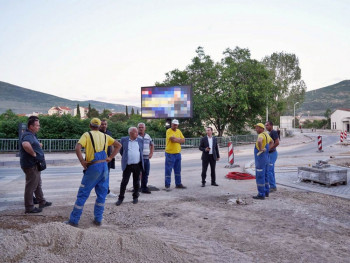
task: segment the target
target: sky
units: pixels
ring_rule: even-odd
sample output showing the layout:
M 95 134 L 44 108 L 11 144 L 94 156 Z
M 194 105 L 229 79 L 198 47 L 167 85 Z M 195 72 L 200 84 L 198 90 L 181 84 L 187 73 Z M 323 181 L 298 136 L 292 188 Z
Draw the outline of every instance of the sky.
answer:
M 276 52 L 294 53 L 299 59 L 303 79 L 307 86 L 307 91 L 324 87 L 350 78 L 350 1 L 302 0 L 285 1 L 263 0 L 172 0 L 123 1 L 95 0 L 74 1 L 70 0 L 0 0 L 0 80 L 26 88 L 74 100 L 96 100 L 119 104 L 140 106 L 141 102 L 140 87 L 151 86 L 165 79 L 165 73 L 177 68 L 183 71 L 196 55 L 195 50 L 201 45 L 206 53 L 216 61 L 220 61 L 226 48 L 249 48 L 252 58 L 259 60 Z

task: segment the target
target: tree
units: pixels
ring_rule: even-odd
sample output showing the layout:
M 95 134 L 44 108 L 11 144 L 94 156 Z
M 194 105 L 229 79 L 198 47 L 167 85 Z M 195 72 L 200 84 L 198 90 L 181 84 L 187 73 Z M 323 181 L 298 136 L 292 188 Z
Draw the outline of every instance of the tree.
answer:
M 88 108 L 87 117 L 89 118 L 93 117 L 91 115 L 91 111 L 92 109 L 90 104 L 89 102 Z
M 326 126 L 327 129 L 331 129 L 331 116 L 332 112 L 331 109 L 327 108 L 327 109 L 324 115 L 327 119 Z
M 135 114 L 134 109 L 133 107 L 131 110 L 131 115 L 134 115 Z
M 102 113 L 101 113 L 99 117 L 100 117 L 101 121 L 103 119 L 108 119 L 109 117 L 109 113 L 110 115 L 111 111 L 107 109 L 104 109 Z
M 7 109 L 9 110 L 6 110 L 6 112 L 0 115 L 0 120 L 17 120 L 18 118 L 18 117 L 11 109 Z
M 223 52 L 224 58 L 219 62 L 215 62 L 206 54 L 201 46 L 196 50 L 197 56 L 192 59 L 192 63 L 183 71 L 176 69 L 166 74 L 166 79 L 162 85 L 182 85 L 191 83 L 193 87 L 194 118 L 186 121 L 200 133 L 203 129 L 203 122 L 207 125 L 213 125 L 219 133 L 218 136 L 222 136 L 225 130 L 231 133 L 238 133 L 242 132 L 247 124 L 251 125 L 255 123 L 259 117 L 265 113 L 266 101 L 272 99 L 272 95 L 276 88 L 273 84 L 273 80 L 270 72 L 259 61 L 251 59 L 249 50 L 237 47 L 233 50 L 227 49 Z
M 95 108 L 91 108 L 89 111 L 90 118 L 94 118 L 97 117 L 98 118 L 99 117 L 99 113 Z
M 77 106 L 77 112 L 76 117 L 79 119 L 81 119 L 80 107 L 78 103 Z
M 126 114 L 125 114 L 127 118 L 129 116 L 128 111 L 128 106 L 126 104 Z
M 271 120 L 276 123 L 279 123 L 279 116 L 287 112 L 292 113 L 294 109 L 294 103 L 299 102 L 297 107 L 301 105 L 304 100 L 306 86 L 304 82 L 301 78 L 301 70 L 299 66 L 299 60 L 295 54 L 281 52 L 279 53 L 274 53 L 270 56 L 266 56 L 261 62 L 270 70 L 273 75 L 274 81 L 275 86 L 278 88 L 274 95 L 272 100 L 268 101 L 269 111 Z
M 139 115 L 139 110 L 137 108 L 137 113 L 135 114 Z

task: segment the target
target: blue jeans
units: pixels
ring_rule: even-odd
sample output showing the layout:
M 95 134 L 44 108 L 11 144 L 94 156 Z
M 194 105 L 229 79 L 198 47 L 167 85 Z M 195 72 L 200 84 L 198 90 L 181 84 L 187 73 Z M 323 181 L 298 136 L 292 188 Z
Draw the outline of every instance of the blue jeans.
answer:
M 268 150 L 269 146 L 267 144 L 266 149 L 267 150 L 258 156 L 257 157 L 258 150 L 255 146 L 254 149 L 255 162 L 256 174 L 256 181 L 257 185 L 258 195 L 261 196 L 265 197 L 266 194 L 269 194 L 269 184 L 267 172 L 269 160 Z
M 150 168 L 150 163 L 149 159 L 144 159 L 144 170 L 142 171 L 141 184 L 141 190 L 147 190 L 148 179 Z
M 278 155 L 277 151 L 276 151 L 269 153 L 269 160 L 268 173 L 268 177 L 270 188 L 276 188 L 275 171 L 275 163 L 277 159 Z
M 107 163 L 105 162 L 103 163 L 97 163 L 89 166 L 87 170 L 84 171 L 84 175 L 82 179 L 80 187 L 78 191 L 77 198 L 73 210 L 70 215 L 70 219 L 69 221 L 75 224 L 78 224 L 83 210 L 84 205 L 89 196 L 92 189 L 94 188 L 97 196 L 94 208 L 94 217 L 97 222 L 101 222 L 103 217 L 104 207 L 109 184 L 109 177 Z M 107 154 L 104 151 L 95 153 L 95 157 L 93 161 L 102 160 L 107 158 Z
M 170 186 L 171 182 L 171 177 L 172 169 L 174 169 L 175 179 L 175 183 L 176 185 L 180 185 L 181 183 L 181 153 L 175 154 L 173 154 L 165 153 L 165 186 Z

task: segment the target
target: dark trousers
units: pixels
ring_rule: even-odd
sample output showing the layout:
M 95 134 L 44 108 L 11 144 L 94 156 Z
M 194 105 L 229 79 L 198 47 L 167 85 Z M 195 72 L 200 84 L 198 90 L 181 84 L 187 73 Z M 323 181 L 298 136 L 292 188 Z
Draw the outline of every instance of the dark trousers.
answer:
M 123 171 L 122 180 L 120 188 L 119 200 L 123 200 L 125 195 L 126 187 L 129 181 L 132 172 L 133 176 L 133 199 L 137 199 L 139 195 L 140 179 L 140 173 L 142 169 L 142 165 L 140 162 L 139 164 L 135 164 L 127 165 L 126 169 Z
M 26 211 L 30 211 L 34 208 L 33 197 L 33 193 L 35 193 L 36 198 L 39 204 L 42 205 L 46 203 L 46 201 L 44 197 L 42 189 L 41 172 L 39 171 L 38 170 L 36 165 L 30 168 L 22 168 L 22 169 L 25 174 L 25 190 L 24 195 L 25 209 Z
M 210 163 L 211 173 L 211 184 L 216 183 L 216 173 L 215 175 L 216 160 L 214 160 L 214 158 L 212 154 L 210 154 L 208 159 L 204 160 L 202 160 L 202 173 L 201 175 L 202 179 L 202 183 L 205 184 L 206 182 L 205 180 L 207 175 L 206 174 L 208 166 Z
M 144 159 L 144 170 L 142 170 L 141 185 L 141 190 L 147 190 L 148 179 L 150 168 L 150 163 L 149 159 Z

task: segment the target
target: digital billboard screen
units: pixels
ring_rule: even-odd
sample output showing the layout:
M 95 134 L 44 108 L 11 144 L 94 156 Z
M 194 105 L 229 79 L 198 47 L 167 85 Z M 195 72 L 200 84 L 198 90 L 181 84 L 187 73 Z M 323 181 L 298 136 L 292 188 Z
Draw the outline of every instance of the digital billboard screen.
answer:
M 141 109 L 142 117 L 145 118 L 192 118 L 193 111 L 192 90 L 192 86 L 179 86 L 157 87 L 156 86 L 150 87 L 141 87 Z

